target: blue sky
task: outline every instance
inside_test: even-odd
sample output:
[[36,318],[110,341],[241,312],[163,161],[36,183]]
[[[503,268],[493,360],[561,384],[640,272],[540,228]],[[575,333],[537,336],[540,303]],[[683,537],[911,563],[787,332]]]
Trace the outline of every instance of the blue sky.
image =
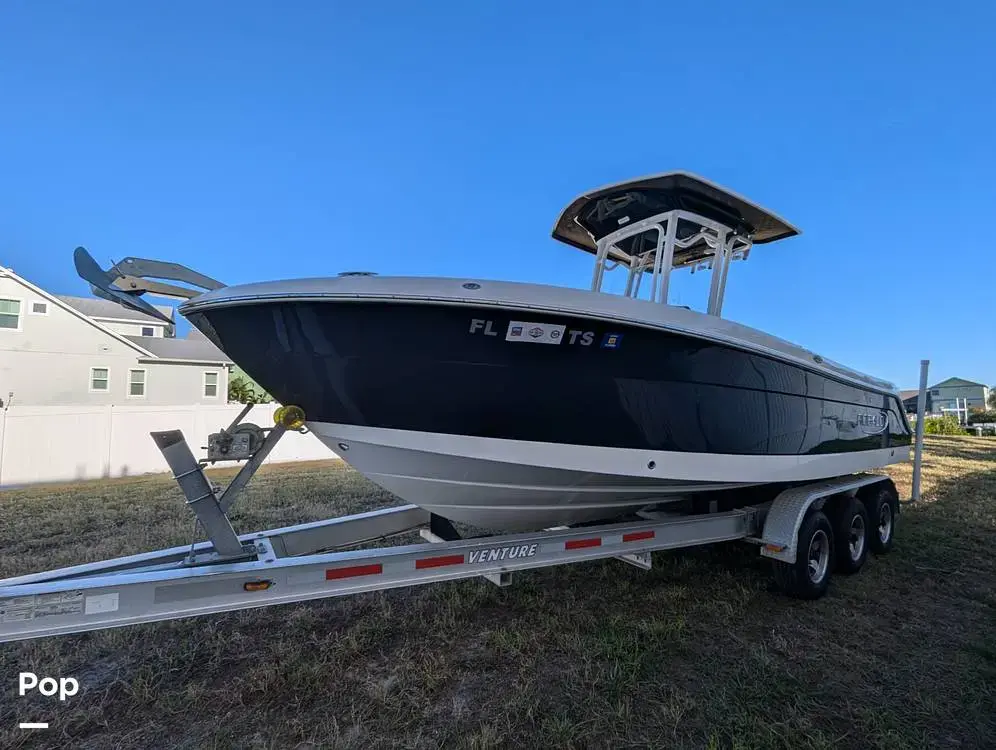
[[591,258],[548,237],[555,215],[579,192],[606,183],[669,169],[690,169],[748,196],[802,228],[802,237],[760,248],[732,270],[724,314],[906,387],[916,385],[919,359],[932,359],[931,381],[954,375],[996,384],[996,345],[991,304],[995,276],[989,222],[996,207],[996,54],[992,40],[996,12],[992,3],[773,3],[435,2],[431,3],[251,2],[85,2],[6,0],[0,14],[0,262],[54,293],[86,294],[72,267],[72,248],[85,244],[102,264],[129,255],[178,261],[229,283],[372,270],[387,274],[470,276],[588,286]]

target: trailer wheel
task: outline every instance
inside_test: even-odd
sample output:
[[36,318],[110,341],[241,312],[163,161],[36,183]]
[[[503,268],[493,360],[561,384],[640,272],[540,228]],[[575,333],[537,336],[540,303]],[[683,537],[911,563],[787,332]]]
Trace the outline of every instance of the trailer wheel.
[[833,518],[836,558],[836,570],[844,574],[853,574],[859,572],[867,557],[869,537],[875,532],[870,528],[868,513],[864,503],[854,497],[849,497],[840,504]]
[[872,551],[878,554],[885,554],[892,550],[899,508],[897,493],[892,482],[882,482],[870,488],[863,498],[869,520],[869,545]]
[[796,562],[792,563],[774,560],[774,575],[776,583],[782,591],[792,597],[811,600],[820,598],[827,590],[832,573],[834,558],[834,535],[832,525],[823,511],[809,510],[801,525],[798,534]]

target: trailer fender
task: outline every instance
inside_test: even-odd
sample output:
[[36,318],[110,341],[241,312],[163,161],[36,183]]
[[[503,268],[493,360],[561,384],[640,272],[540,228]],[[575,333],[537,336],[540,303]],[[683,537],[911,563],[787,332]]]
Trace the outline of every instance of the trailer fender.
[[889,480],[888,476],[875,474],[856,474],[793,487],[782,491],[773,501],[765,519],[761,541],[761,552],[763,556],[789,563],[795,563],[797,553],[798,533],[806,515],[814,505],[819,509],[832,496],[840,494],[855,494],[862,487]]

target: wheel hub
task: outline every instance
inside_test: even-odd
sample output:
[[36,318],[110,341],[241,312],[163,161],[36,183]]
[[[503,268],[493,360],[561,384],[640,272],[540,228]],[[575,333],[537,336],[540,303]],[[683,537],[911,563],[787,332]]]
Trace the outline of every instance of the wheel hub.
[[878,525],[877,529],[880,542],[885,543],[890,539],[892,533],[893,517],[891,506],[887,503],[883,503],[880,507],[879,514]]
[[866,530],[864,518],[860,514],[855,514],[852,518],[848,536],[848,543],[850,556],[853,561],[858,561],[861,557],[864,551],[866,536]]
[[821,529],[816,531],[811,540],[808,552],[808,570],[810,581],[815,584],[820,583],[825,576],[829,565],[830,549],[829,538],[825,532]]

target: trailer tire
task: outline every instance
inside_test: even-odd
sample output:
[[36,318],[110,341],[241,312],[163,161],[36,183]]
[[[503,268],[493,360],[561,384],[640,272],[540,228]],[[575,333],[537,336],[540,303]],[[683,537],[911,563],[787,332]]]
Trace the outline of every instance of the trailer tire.
[[893,483],[889,481],[884,481],[868,488],[862,499],[865,505],[869,521],[869,547],[875,554],[885,554],[892,550],[899,512],[898,494]]
[[871,529],[867,510],[863,502],[852,496],[848,496],[840,502],[833,516],[834,537],[836,557],[836,571],[846,575],[855,574],[860,570],[867,558],[870,537],[875,532]]
[[835,560],[834,551],[834,530],[827,516],[820,510],[809,510],[798,531],[796,561],[792,563],[774,560],[774,576],[777,586],[786,594],[798,599],[814,600],[823,596],[828,588]]

